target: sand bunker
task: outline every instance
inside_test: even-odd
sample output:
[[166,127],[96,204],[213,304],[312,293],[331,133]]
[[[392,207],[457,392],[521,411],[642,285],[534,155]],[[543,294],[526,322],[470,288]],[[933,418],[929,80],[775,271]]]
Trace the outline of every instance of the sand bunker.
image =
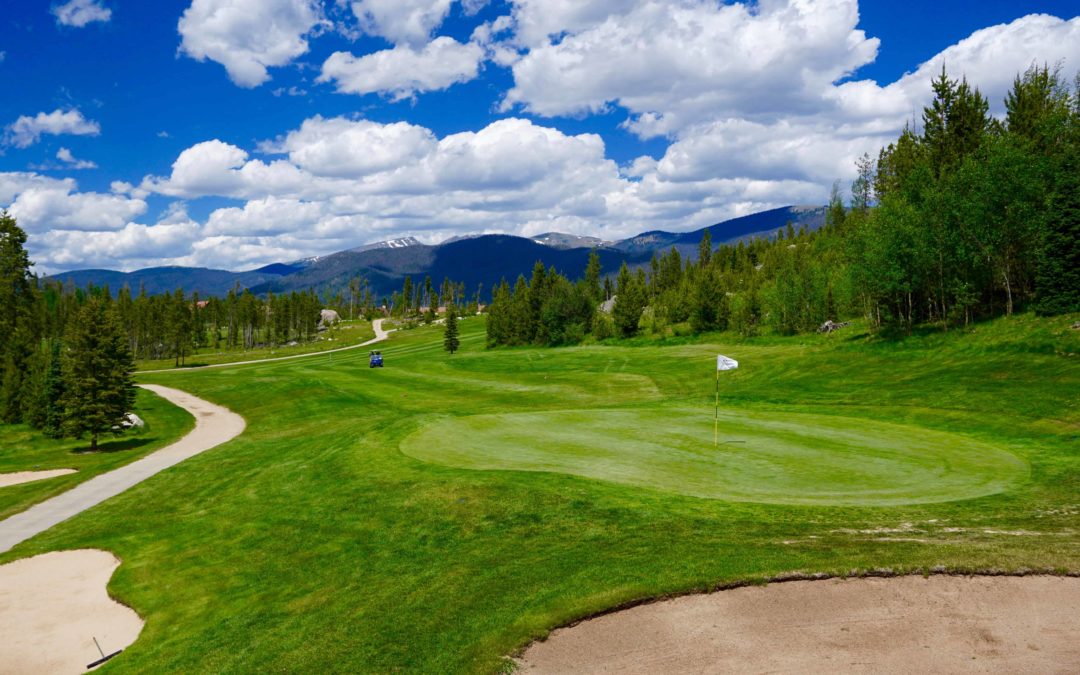
[[108,597],[105,586],[121,562],[110,553],[98,550],[78,550],[47,553],[0,566],[0,670],[6,673],[84,673],[87,665],[99,659],[100,655],[92,639],[96,637],[106,655],[132,644],[142,630],[143,622],[135,612]]
[[1048,577],[965,577],[937,576],[789,582],[678,598],[616,612],[553,632],[547,641],[532,644],[517,662],[528,673],[700,673],[704,672],[773,673],[912,673],[943,672],[1076,673],[1080,667],[1080,578]]
[[0,473],[0,488],[69,474],[76,473],[76,469],[55,469],[57,470],[35,471],[29,471],[10,473]]

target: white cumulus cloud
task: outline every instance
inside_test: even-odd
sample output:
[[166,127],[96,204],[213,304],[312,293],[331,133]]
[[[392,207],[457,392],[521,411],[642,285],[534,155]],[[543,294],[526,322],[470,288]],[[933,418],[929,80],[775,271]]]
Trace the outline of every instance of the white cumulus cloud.
[[[859,79],[858,69],[875,58],[879,42],[859,29],[855,0],[764,0],[721,4],[713,0],[508,0],[512,12],[478,28],[468,44],[434,35],[453,6],[450,2],[363,3],[370,29],[396,45],[362,57],[339,52],[324,63],[322,76],[344,91],[406,97],[475,77],[486,57],[510,68],[515,81],[505,106],[553,118],[615,109],[634,134],[666,138],[666,150],[618,166],[599,135],[561,131],[555,121],[543,123],[512,116],[463,132],[441,136],[418,124],[314,115],[272,139],[250,146],[211,139],[181,151],[166,176],[146,176],[138,186],[117,180],[110,193],[80,192],[73,179],[54,179],[32,173],[0,173],[0,206],[8,205],[30,226],[32,251],[38,259],[55,266],[179,264],[240,268],[322,254],[381,239],[411,234],[431,243],[456,234],[491,232],[530,234],[554,230],[619,239],[649,229],[686,230],[781,205],[825,202],[833,179],[852,179],[855,158],[890,141],[931,97],[929,82],[944,62],[953,77],[964,75],[987,95],[996,113],[1014,76],[1033,63],[1063,63],[1068,76],[1080,66],[1080,20],[1034,15],[975,32],[893,82]],[[153,225],[137,222],[151,193],[176,199],[225,198],[234,201],[195,223],[180,205]],[[31,144],[46,132],[25,120],[18,131],[9,126],[5,138]],[[312,25],[304,21],[288,32],[303,42]],[[256,74],[264,78],[270,62],[261,62]]]
[[56,154],[57,159],[64,163],[66,168],[77,170],[89,169],[93,169],[97,168],[97,164],[92,161],[79,159],[73,156],[72,152],[67,148],[61,147]]
[[263,145],[263,150],[275,154],[288,154],[291,163],[315,176],[355,178],[398,168],[429,154],[438,142],[429,129],[403,122],[382,124],[365,120],[351,120],[344,118],[323,119],[320,115],[303,121],[300,128],[275,141]]
[[70,0],[65,3],[53,6],[51,11],[60,25],[76,27],[83,27],[92,22],[107,22],[111,20],[112,10],[104,6],[100,0]]
[[52,230],[114,230],[122,228],[127,222],[146,211],[146,202],[141,199],[113,193],[81,192],[73,179],[52,179],[32,173],[2,173],[0,177],[0,206],[4,206],[18,221],[20,225],[30,233],[42,233]]
[[209,59],[223,65],[232,81],[242,87],[255,87],[271,79],[267,68],[285,66],[308,51],[307,36],[324,21],[321,6],[316,0],[194,0],[179,20],[178,29],[182,39],[179,51],[199,61]]
[[[733,116],[764,118],[808,112],[820,107],[822,94],[834,82],[875,58],[879,42],[857,29],[858,15],[856,0],[838,0],[718,4],[710,0],[675,0],[668,2],[631,2],[591,3],[594,11],[585,17],[573,15],[584,28],[532,47],[512,66],[515,83],[503,102],[507,108],[519,105],[532,112],[548,116],[596,113],[617,104],[650,121],[645,134],[668,133],[698,122]],[[539,5],[525,2],[526,16]],[[547,25],[541,30],[552,34],[554,27]]]
[[334,81],[338,92],[358,94],[381,93],[395,100],[412,97],[421,92],[443,90],[457,83],[466,82],[476,78],[485,55],[484,49],[475,43],[462,44],[449,37],[438,37],[420,49],[402,45],[357,57],[347,52],[335,52],[323,64],[319,82]]
[[26,148],[39,141],[42,135],[83,135],[96,136],[100,134],[100,125],[96,122],[85,118],[79,110],[73,109],[65,111],[58,109],[50,113],[40,112],[34,116],[21,116],[5,128],[4,143],[20,148]]
[[454,0],[356,0],[351,6],[364,31],[372,35],[380,36],[395,44],[407,44],[417,46],[424,44],[435,29],[439,27],[449,13]]

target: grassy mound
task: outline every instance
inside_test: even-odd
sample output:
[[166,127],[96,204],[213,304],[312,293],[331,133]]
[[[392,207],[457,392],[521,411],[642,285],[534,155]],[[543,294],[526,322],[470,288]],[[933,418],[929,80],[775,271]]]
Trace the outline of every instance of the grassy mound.
[[652,408],[628,410],[579,410],[441,418],[406,438],[401,445],[403,452],[420,460],[471,469],[504,469],[564,473],[700,497],[783,504],[853,505],[876,506],[937,502],[979,497],[1001,492],[1027,476],[1027,464],[1011,453],[958,435],[904,425],[846,417],[790,413],[723,412],[723,444],[714,448],[712,416],[708,409]]

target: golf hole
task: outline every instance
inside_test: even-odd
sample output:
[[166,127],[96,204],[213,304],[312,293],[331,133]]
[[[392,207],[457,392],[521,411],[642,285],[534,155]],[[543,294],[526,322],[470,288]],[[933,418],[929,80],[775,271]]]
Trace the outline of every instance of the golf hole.
[[553,472],[707,498],[781,504],[886,506],[971,499],[1005,491],[1029,475],[1027,462],[1004,449],[963,436],[914,426],[843,417],[797,413],[722,412],[718,442],[714,445],[712,412],[676,407],[635,410],[578,410],[439,418],[402,440],[402,453],[427,462],[468,469]]

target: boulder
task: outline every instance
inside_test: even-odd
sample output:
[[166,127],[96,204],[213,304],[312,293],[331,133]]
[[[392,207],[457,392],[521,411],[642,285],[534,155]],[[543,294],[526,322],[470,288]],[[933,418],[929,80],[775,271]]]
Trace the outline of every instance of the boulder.
[[833,322],[832,320],[828,320],[818,328],[818,333],[830,333],[841,328],[849,326],[851,322]]
[[322,309],[321,311],[318,326],[323,327],[338,323],[340,321],[340,317],[337,311],[328,309]]

